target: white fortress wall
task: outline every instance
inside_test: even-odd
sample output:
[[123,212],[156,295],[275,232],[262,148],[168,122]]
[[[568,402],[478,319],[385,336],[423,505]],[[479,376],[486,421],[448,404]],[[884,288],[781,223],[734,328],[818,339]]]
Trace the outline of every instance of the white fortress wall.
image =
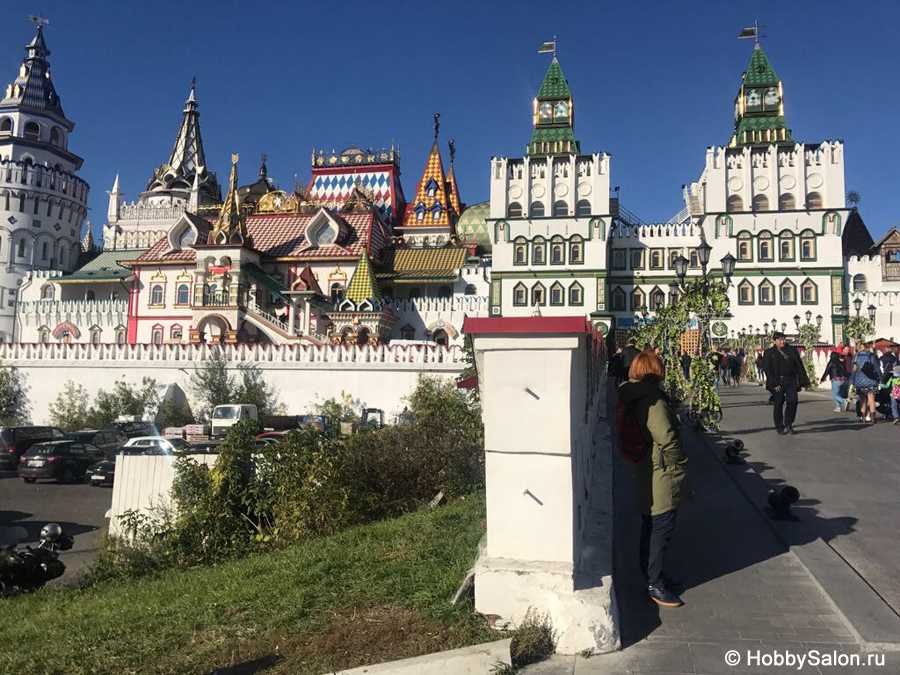
[[404,398],[414,389],[420,374],[455,380],[465,366],[462,349],[425,346],[396,347],[268,346],[228,346],[219,348],[202,345],[178,345],[2,344],[0,348],[0,363],[17,367],[25,375],[33,423],[49,423],[49,407],[69,380],[82,384],[92,399],[99,389],[111,390],[117,380],[139,385],[144,377],[154,378],[159,385],[178,384],[191,398],[190,381],[196,367],[208,359],[213,349],[220,349],[234,372],[243,364],[257,364],[263,372],[266,382],[274,387],[288,414],[303,414],[318,401],[348,393],[364,407],[382,408],[388,418],[404,409]]

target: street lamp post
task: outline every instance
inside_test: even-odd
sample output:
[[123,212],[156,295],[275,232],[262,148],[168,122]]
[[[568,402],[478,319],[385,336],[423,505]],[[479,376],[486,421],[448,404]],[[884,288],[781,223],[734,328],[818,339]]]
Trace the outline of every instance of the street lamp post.
[[869,305],[867,309],[868,313],[869,320],[874,324],[877,308],[873,305]]
[[857,298],[853,301],[854,309],[855,307],[856,316],[859,317],[861,308],[863,303],[862,299],[861,298]]

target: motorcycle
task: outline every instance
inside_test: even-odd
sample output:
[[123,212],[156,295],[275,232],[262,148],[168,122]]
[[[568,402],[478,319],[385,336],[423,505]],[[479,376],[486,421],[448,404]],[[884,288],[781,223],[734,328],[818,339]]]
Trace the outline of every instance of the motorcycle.
[[41,529],[39,542],[36,547],[26,546],[19,550],[15,544],[0,548],[0,598],[13,596],[23,593],[32,592],[41,588],[48,582],[63,575],[66,566],[59,560],[59,552],[71,549],[73,545],[72,537],[64,533],[60,525],[50,522]]

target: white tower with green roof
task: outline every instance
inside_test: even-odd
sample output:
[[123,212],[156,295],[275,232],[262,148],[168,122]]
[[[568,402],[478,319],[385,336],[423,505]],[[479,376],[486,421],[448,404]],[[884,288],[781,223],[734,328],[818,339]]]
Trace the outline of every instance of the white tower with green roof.
[[605,153],[583,154],[574,133],[574,103],[572,93],[555,54],[533,101],[531,139],[522,158],[493,157],[491,161],[491,191],[487,225],[492,239],[493,253],[490,311],[492,316],[599,316],[606,312],[606,263],[607,233],[610,223],[610,156]]
[[742,77],[735,103],[735,128],[727,145],[707,147],[704,171],[698,180],[684,187],[685,209],[680,215],[695,228],[699,226],[712,248],[710,267],[717,269],[721,258],[730,252],[737,260],[731,293],[731,318],[721,323],[722,337],[745,332],[764,334],[775,329],[797,334],[797,321],[819,323],[823,342],[841,342],[847,310],[841,235],[850,212],[845,203],[844,146],[840,139],[805,144],[795,139],[785,119],[784,87],[761,45],[756,43]]

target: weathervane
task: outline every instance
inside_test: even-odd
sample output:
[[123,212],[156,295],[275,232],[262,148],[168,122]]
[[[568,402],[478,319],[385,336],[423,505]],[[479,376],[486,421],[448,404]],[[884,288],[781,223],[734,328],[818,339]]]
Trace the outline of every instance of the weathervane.
[[555,59],[557,55],[557,37],[555,34],[552,41],[544,41],[538,50],[538,54],[551,53]]
[[48,25],[51,21],[47,18],[42,16],[36,15],[30,15],[26,18],[31,22],[37,27],[42,27]]
[[451,138],[448,142],[450,160],[451,166],[454,162],[456,149],[455,151],[455,140]]
[[440,113],[436,111],[433,115],[434,121],[434,138],[436,142],[439,134],[440,122]]
[[755,20],[753,25],[745,27],[741,30],[738,36],[738,39],[754,39],[754,44],[758,45],[760,41],[760,38],[765,36],[760,31],[760,25],[757,19]]

